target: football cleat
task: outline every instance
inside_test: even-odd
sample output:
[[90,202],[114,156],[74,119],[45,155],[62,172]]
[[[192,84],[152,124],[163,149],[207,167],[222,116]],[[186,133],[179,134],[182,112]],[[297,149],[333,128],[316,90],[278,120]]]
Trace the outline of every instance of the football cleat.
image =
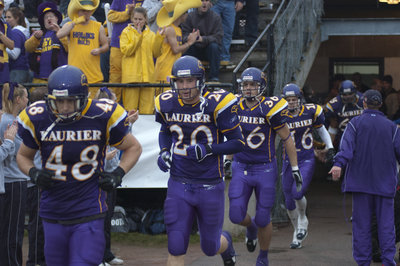
[[227,239],[228,243],[228,247],[224,252],[220,254],[223,260],[224,264],[224,266],[234,266],[236,262],[236,253],[233,247],[232,237],[231,236],[229,232],[223,230],[222,235]]
[[302,248],[301,242],[297,241],[293,241],[290,245],[290,248],[293,249],[298,249]]
[[308,230],[306,229],[298,229],[298,232],[296,236],[299,241],[303,241],[308,235]]
[[246,246],[248,251],[250,252],[254,252],[256,248],[258,240],[259,239],[253,239],[255,240],[248,239],[246,236],[245,240]]

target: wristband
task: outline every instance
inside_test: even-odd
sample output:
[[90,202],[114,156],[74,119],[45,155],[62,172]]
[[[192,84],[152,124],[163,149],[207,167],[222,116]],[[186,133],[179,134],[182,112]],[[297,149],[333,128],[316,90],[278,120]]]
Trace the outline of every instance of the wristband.
[[294,165],[296,166],[292,166],[292,171],[294,171],[299,170],[298,165]]

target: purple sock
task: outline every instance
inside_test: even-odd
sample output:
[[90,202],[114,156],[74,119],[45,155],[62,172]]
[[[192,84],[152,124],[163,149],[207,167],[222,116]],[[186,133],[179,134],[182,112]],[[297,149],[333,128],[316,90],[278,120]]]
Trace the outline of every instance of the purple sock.
[[258,228],[255,223],[254,220],[254,218],[252,218],[251,221],[251,225],[248,226],[246,232],[246,237],[251,240],[257,239],[257,236]]
[[228,241],[228,248],[223,252],[221,254],[222,259],[225,260],[230,258],[234,256],[235,256],[235,251],[233,247],[232,240],[232,238],[229,232],[225,231],[223,231],[222,234]]
[[268,266],[268,250],[260,250],[259,257],[258,255],[256,266],[261,266],[261,265],[265,266],[266,265]]

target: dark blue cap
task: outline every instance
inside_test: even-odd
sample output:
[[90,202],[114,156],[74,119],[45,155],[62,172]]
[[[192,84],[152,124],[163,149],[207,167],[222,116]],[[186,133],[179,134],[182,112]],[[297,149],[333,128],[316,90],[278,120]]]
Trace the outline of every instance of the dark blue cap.
[[363,98],[367,105],[378,106],[382,104],[382,96],[380,92],[376,90],[370,89],[364,93]]

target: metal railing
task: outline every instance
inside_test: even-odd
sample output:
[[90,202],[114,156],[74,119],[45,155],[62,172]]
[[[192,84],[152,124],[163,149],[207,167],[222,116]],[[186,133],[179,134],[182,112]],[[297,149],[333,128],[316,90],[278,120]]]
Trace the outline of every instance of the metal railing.
[[272,20],[265,28],[251,47],[233,71],[232,83],[236,85],[237,76],[239,71],[259,44],[262,39],[266,37],[267,48],[265,65],[261,70],[266,73],[267,79],[267,96],[279,95],[283,86],[295,79],[294,75],[300,68],[302,60],[302,55],[311,42],[315,32],[317,31],[323,12],[323,0],[282,0]]

